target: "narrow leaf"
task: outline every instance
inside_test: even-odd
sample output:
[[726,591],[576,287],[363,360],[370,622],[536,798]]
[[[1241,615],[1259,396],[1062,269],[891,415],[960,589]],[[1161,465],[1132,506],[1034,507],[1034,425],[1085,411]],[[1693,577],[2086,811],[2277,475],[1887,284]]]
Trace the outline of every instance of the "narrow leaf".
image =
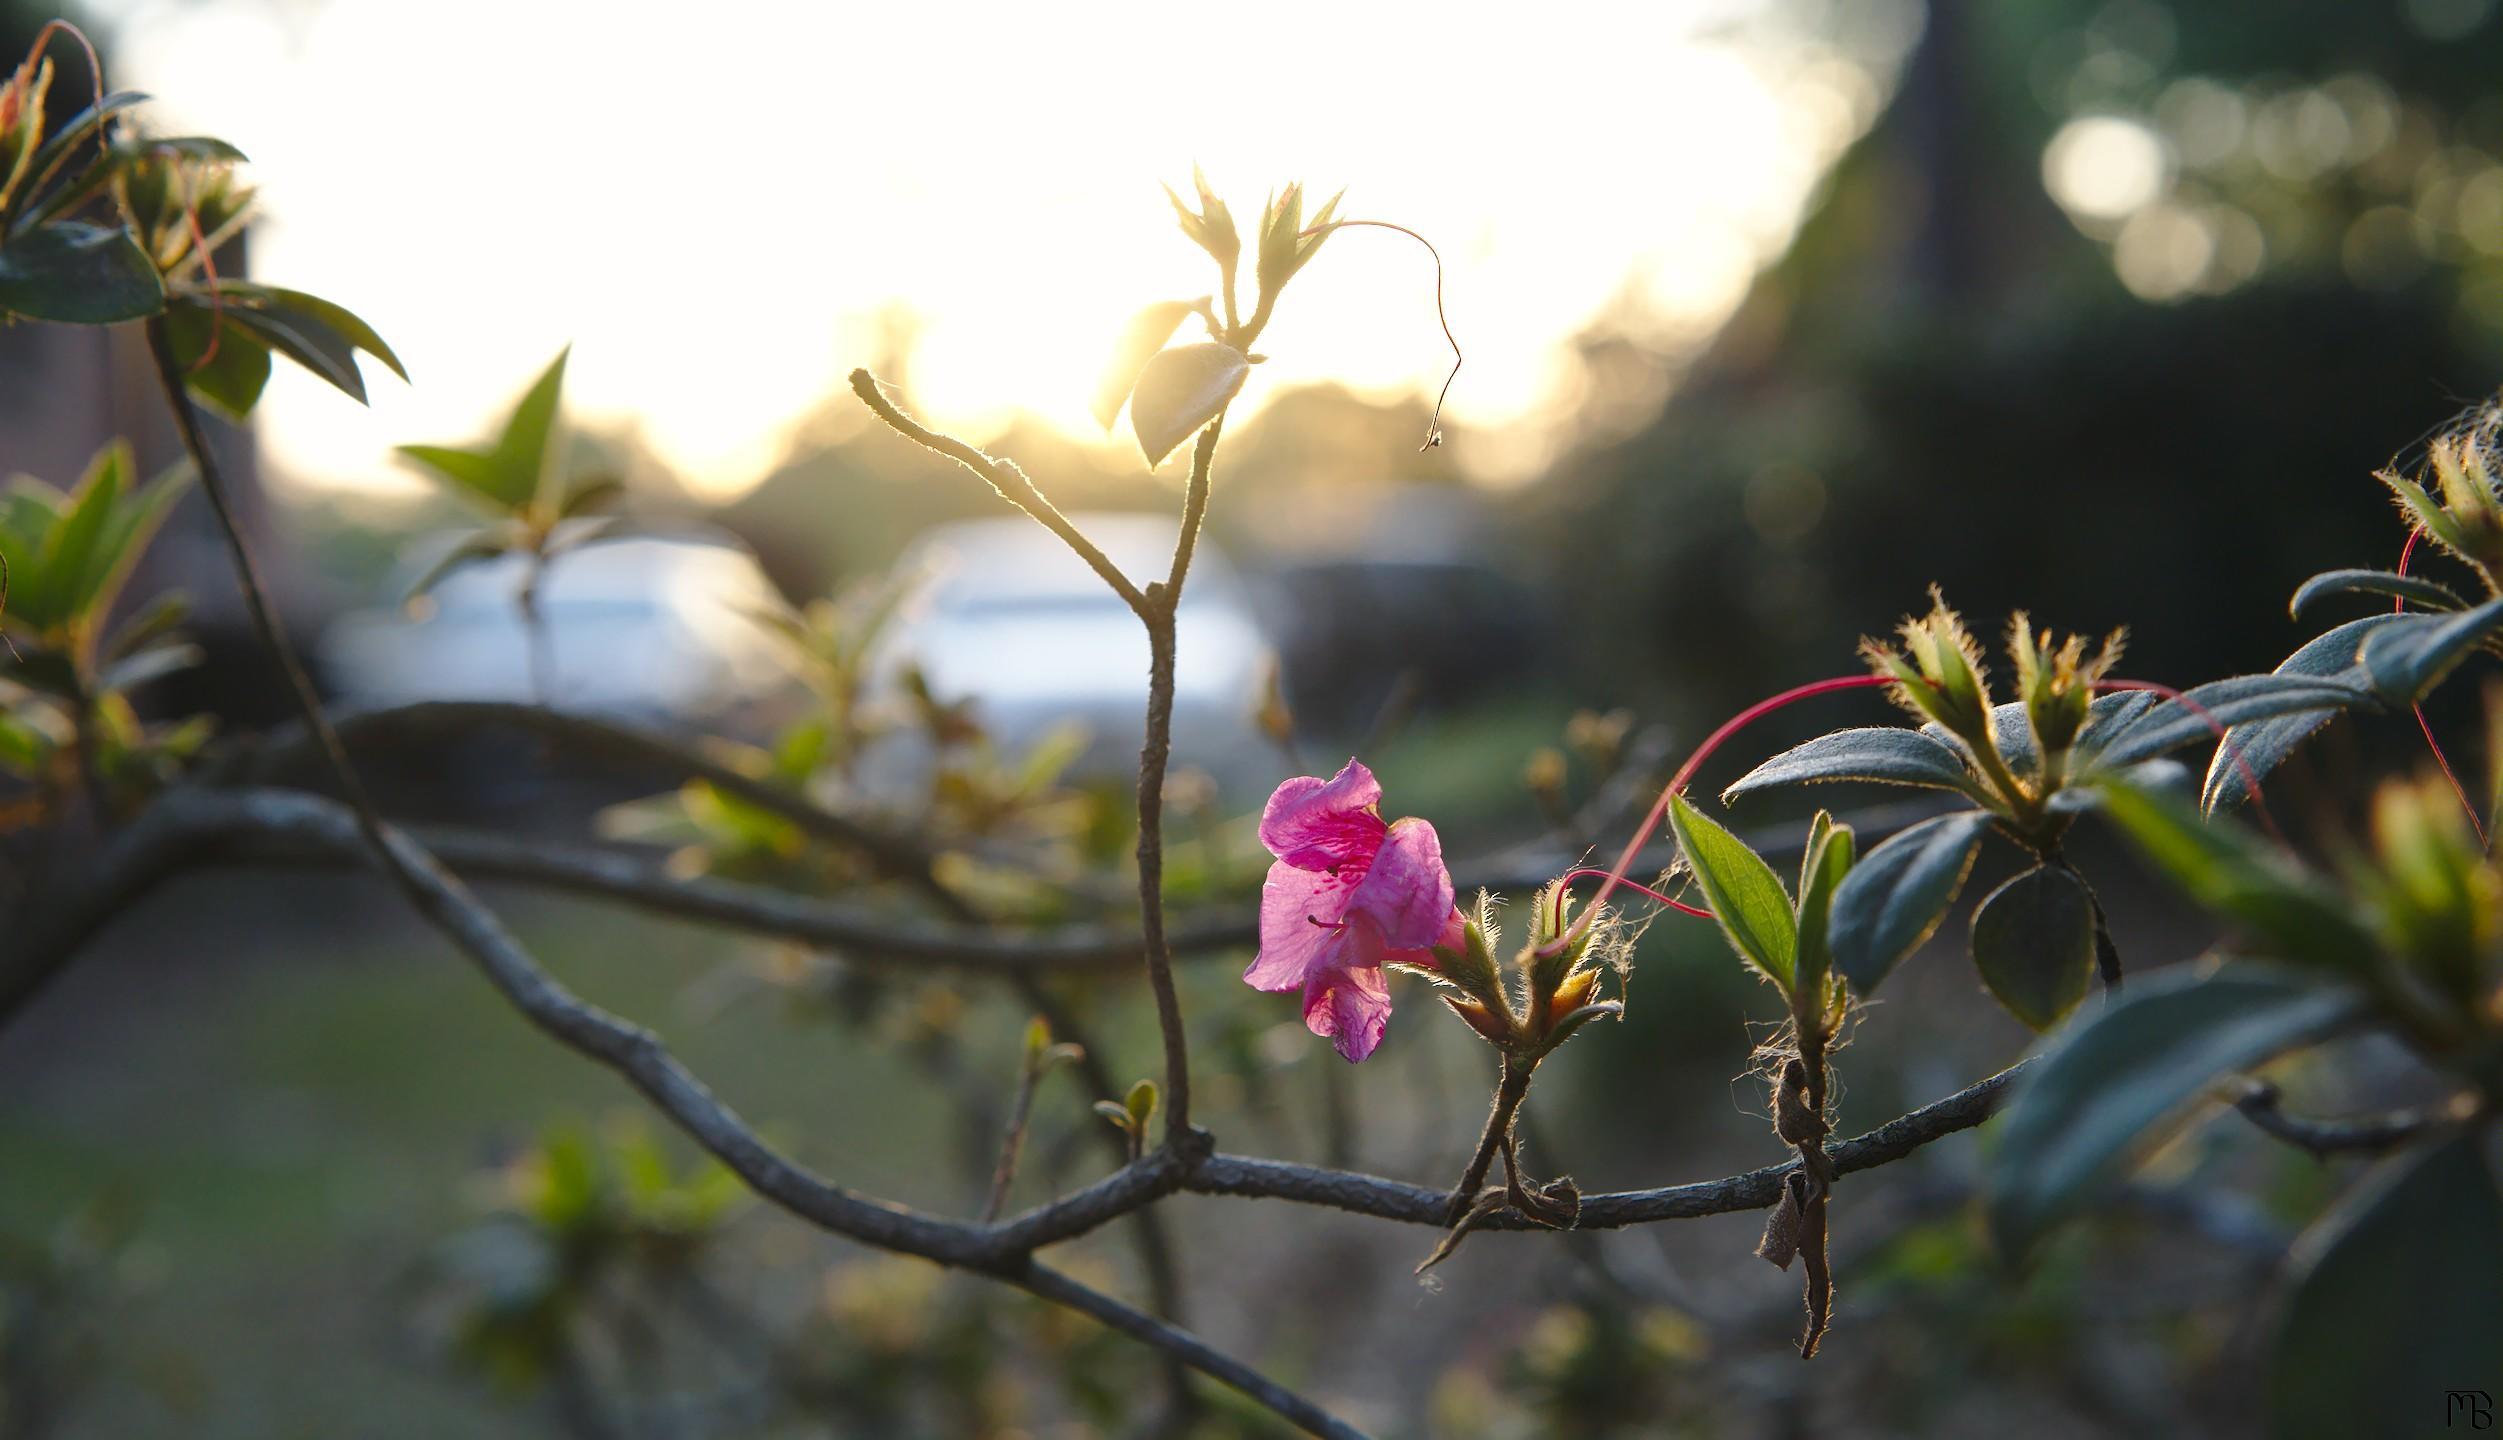
[[2162,875],[2206,908],[2242,926],[2248,942],[2264,946],[2270,957],[2325,966],[2351,974],[2374,964],[2375,946],[2371,936],[2328,894],[2307,877],[2290,869],[2234,825],[2207,821],[2185,800],[2119,783],[2106,784],[2104,809]]
[[2304,581],[2291,598],[2289,612],[2296,619],[2318,601],[2336,596],[2363,595],[2404,598],[2432,611],[2458,611],[2468,608],[2466,602],[2446,586],[2422,577],[2368,569],[2342,569],[2319,573]]
[[1965,880],[1992,819],[1984,811],[1970,810],[1939,817],[1910,827],[1872,848],[1837,886],[1827,930],[1835,967],[1859,995],[1869,995],[1896,965],[1932,936]]
[[1843,781],[1863,781],[1972,792],[1973,784],[1960,751],[1920,731],[1896,727],[1848,729],[1821,736],[1771,758],[1728,787],[1721,796],[1724,805],[1747,793],[1782,785]]
[[1728,831],[1706,817],[1681,795],[1673,797],[1670,819],[1684,855],[1708,899],[1718,924],[1742,958],[1776,982],[1786,995],[1792,987],[1798,941],[1790,898],[1771,866]]
[[[2298,712],[2232,726],[2213,758],[2202,788],[2202,803],[2211,813],[2248,802],[2250,781],[2263,781],[2301,744],[2338,715],[2336,710]],[[2356,669],[2358,651],[2371,632],[2407,617],[2386,612],[2346,623],[2304,644],[2272,673],[2315,677],[2344,676]]]
[[2273,673],[2231,677],[2189,689],[2181,699],[2167,699],[2111,739],[2096,755],[2096,768],[2106,771],[2152,759],[2179,747],[2218,738],[2218,731],[2241,723],[2300,713],[2330,714],[2344,709],[2369,708],[2377,704],[2373,695],[2359,686],[2333,678]]
[[2360,649],[2361,664],[2375,690],[2392,704],[2411,704],[2421,700],[2471,652],[2503,626],[2503,597],[2453,616],[2406,616],[2369,634]]
[[2320,1038],[2358,1013],[2360,1002],[2348,992],[2256,966],[2210,971],[2187,965],[2133,980],[2119,999],[2053,1046],[2024,1085],[2002,1125],[1985,1184],[1991,1228],[2003,1253],[2020,1258],[2049,1230],[2117,1178],[2152,1128],[2206,1090],[2220,1075],[2254,1066]]

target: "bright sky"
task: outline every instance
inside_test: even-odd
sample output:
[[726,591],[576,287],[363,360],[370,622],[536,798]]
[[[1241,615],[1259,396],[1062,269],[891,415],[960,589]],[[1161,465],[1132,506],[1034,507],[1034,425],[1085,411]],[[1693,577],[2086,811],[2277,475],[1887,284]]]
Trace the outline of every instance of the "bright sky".
[[[311,483],[391,484],[391,444],[471,438],[569,341],[569,402],[591,426],[630,426],[700,493],[736,494],[772,469],[796,423],[881,350],[899,309],[915,319],[914,401],[941,423],[981,435],[1019,406],[1082,432],[1091,384],[1125,318],[1145,302],[1207,294],[1214,269],[1175,229],[1158,181],[1185,191],[1196,159],[1248,230],[1272,185],[1301,178],[1317,200],[1345,185],[1347,214],[1411,224],[1444,250],[1451,321],[1470,354],[1448,417],[1486,433],[1477,468],[1536,453],[1539,412],[1575,392],[1568,338],[1618,308],[1666,344],[1708,335],[1789,235],[1823,168],[1873,119],[1889,69],[1919,22],[1910,0],[1698,0],[1694,3],[1394,6],[1267,0],[1253,6],[813,3],[721,0],[699,7],[564,0],[107,0],[117,84],[151,91],[158,129],[218,133],[249,152],[265,202],[252,257],[257,275],[341,300],[376,323],[411,367],[413,388],[382,375],[369,412],[292,372],[273,380],[260,415],[267,455],[286,477]],[[1388,231],[1341,232],[1289,292],[1238,414],[1279,385],[1332,377],[1386,396],[1434,390],[1447,367],[1425,253]]]

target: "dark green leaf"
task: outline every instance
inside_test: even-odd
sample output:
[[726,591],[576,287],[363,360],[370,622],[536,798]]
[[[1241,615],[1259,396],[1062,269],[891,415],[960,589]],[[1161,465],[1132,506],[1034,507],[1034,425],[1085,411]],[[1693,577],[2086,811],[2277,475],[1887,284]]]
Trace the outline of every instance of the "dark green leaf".
[[268,299],[268,308],[290,312],[334,331],[355,348],[379,360],[405,383],[409,378],[404,365],[375,329],[355,313],[336,303],[308,293],[274,286],[260,286],[258,291]]
[[2254,1066],[2317,1040],[2358,1014],[2361,1002],[2349,992],[2264,968],[2239,966],[2212,973],[2191,965],[2133,979],[2116,1001],[2050,1048],[2000,1124],[1999,1145],[1990,1158],[1986,1189],[1990,1225],[2003,1252],[2020,1258],[2053,1226],[2114,1180],[2151,1128],[2199,1095],[2220,1075]]
[[125,229],[62,220],[14,235],[0,246],[0,311],[56,323],[101,325],[148,317],[165,309],[165,293],[156,268]]
[[2449,588],[2425,578],[2367,569],[2343,569],[2323,572],[2307,579],[2294,594],[2289,605],[2290,614],[2299,619],[2307,608],[2324,598],[2356,594],[2405,598],[2433,611],[2456,611],[2468,608],[2466,602]]
[[202,305],[182,301],[168,307],[165,322],[169,343],[189,390],[231,420],[241,423],[256,405],[271,371],[270,353],[267,346]]
[[368,402],[364,382],[355,362],[353,347],[335,331],[291,312],[236,305],[224,306],[227,323],[249,332],[276,353],[281,354],[361,404]]
[[578,478],[568,488],[558,512],[559,519],[574,518],[622,497],[627,489],[623,480],[613,475],[593,475]]
[[2040,866],[2015,876],[1985,898],[1973,917],[1970,940],[1973,957],[1985,984],[2011,1014],[2036,1031],[2047,1030],[2063,1019],[2085,994],[2095,963],[2094,915],[2091,899],[2081,880],[2065,869]]
[[1724,828],[1709,820],[1681,795],[1673,797],[1669,817],[1684,856],[1709,901],[1716,920],[1740,955],[1789,993],[1795,969],[1797,938],[1791,900],[1777,875],[1764,860]]
[[1930,938],[1960,889],[1991,821],[1985,812],[1973,810],[1938,817],[1907,828],[1868,851],[1837,886],[1828,929],[1834,965],[1858,994],[1870,994],[1895,965]]
[[[1995,747],[2012,772],[2020,777],[2030,777],[2038,771],[2039,761],[2029,719],[2022,703],[2011,702],[1993,707],[1991,718]],[[1964,743],[1934,722],[1922,724],[1918,732],[1961,755],[1968,752]]]
[[2375,945],[2369,933],[2327,892],[2227,821],[2206,821],[2186,800],[2117,783],[2106,784],[2105,809],[2161,873],[2203,906],[2241,925],[2252,940],[2265,945],[2270,956],[2356,973],[2374,964]]
[[[2337,711],[2323,710],[2296,713],[2233,726],[2212,760],[2202,790],[2203,803],[2209,810],[2228,809],[2249,800],[2249,780],[2265,780],[2301,743],[2336,717]],[[2362,683],[2355,672],[2358,649],[2372,632],[2405,617],[2385,612],[2346,623],[2306,643],[2276,668],[2275,674],[2318,677],[2347,676],[2351,683]]]
[[2179,747],[2217,738],[2220,730],[2240,723],[2305,712],[2324,713],[2374,706],[2374,696],[2360,687],[2330,678],[2275,673],[2232,677],[2195,687],[2178,699],[2166,699],[2109,739],[2096,756],[2096,769],[2107,771],[2154,758]]
[[1768,760],[1728,787],[1721,796],[1724,804],[1753,791],[1789,784],[1843,781],[1864,781],[1971,792],[1972,784],[1961,752],[1919,731],[1895,727],[1872,727],[1845,730],[1818,737]]
[[2145,690],[2127,690],[2100,695],[2090,702],[2087,722],[2071,749],[2073,770],[2084,770],[2116,738],[2158,704],[2162,698],[2156,692]]
[[[2450,1409],[2457,1391],[2483,1391],[2487,1416],[2503,1383],[2503,1195],[2475,1131],[2389,1158],[2299,1240],[2290,1258],[2293,1285],[2275,1339],[2267,1383],[2274,1435],[2289,1440],[2340,1440],[2369,1435],[2467,1433],[2478,1411]],[[2434,1428],[2436,1406],[2444,1407],[2443,1430]]]
[[2503,597],[2453,616],[2404,616],[2370,634],[2360,648],[2361,663],[2374,689],[2392,704],[2412,704],[2420,700],[2503,624]]

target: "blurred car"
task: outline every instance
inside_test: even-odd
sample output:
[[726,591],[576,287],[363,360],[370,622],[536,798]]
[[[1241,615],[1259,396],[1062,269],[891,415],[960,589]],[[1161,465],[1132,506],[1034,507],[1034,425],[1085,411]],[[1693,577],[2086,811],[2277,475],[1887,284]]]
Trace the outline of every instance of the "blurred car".
[[[1150,672],[1145,630],[1121,599],[1061,541],[1024,516],[940,525],[916,540],[899,563],[914,585],[872,659],[874,693],[891,701],[901,694],[905,667],[917,666],[933,695],[944,701],[971,700],[976,721],[1003,749],[1020,750],[1071,721],[1085,727],[1090,742],[1073,769],[1084,774],[1121,774],[1135,770]],[[1203,536],[1177,614],[1173,763],[1206,769],[1232,790],[1273,776],[1275,765],[1255,726],[1270,648],[1232,564]],[[1071,517],[1123,571],[1142,584],[1167,572],[1178,529],[1175,515],[1132,512],[1084,514]],[[883,766],[908,767],[910,758],[889,756]]]
[[[681,536],[636,536],[569,550],[548,565],[537,595],[551,662],[546,696],[535,693],[530,638],[515,600],[526,573],[526,559],[512,554],[466,565],[445,578],[415,615],[397,602],[343,615],[325,631],[317,653],[326,679],[350,708],[375,708],[431,700],[543,701],[559,708],[678,728],[719,725],[724,717],[789,686],[789,674],[770,636],[751,617],[784,604],[751,555],[728,540]],[[404,595],[421,567],[412,567],[390,593]]]

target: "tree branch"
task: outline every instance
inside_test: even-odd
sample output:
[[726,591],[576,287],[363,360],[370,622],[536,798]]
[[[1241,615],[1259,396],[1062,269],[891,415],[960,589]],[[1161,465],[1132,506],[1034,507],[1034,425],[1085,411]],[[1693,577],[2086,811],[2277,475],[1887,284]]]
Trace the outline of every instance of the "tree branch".
[[2473,1096],[2467,1108],[2459,1104],[2398,1110],[2343,1119],[2319,1119],[2290,1115],[2281,1108],[2282,1093],[2273,1082],[2252,1079],[2234,1101],[2235,1108],[2257,1128],[2322,1160],[2334,1153],[2379,1153],[2400,1147],[2434,1126],[2457,1122],[2473,1112]]
[[[610,720],[533,705],[499,702],[437,701],[342,715],[334,723],[342,744],[360,748],[469,736],[483,730],[510,730],[567,746],[568,752],[628,768],[647,768],[701,781],[730,796],[794,824],[810,835],[868,858],[883,873],[912,884],[960,919],[968,914],[959,899],[935,878],[931,851],[919,841],[828,810],[794,789],[756,778],[666,736]],[[265,782],[281,778],[304,756],[308,738],[301,724],[273,732],[222,771],[222,778]]]

